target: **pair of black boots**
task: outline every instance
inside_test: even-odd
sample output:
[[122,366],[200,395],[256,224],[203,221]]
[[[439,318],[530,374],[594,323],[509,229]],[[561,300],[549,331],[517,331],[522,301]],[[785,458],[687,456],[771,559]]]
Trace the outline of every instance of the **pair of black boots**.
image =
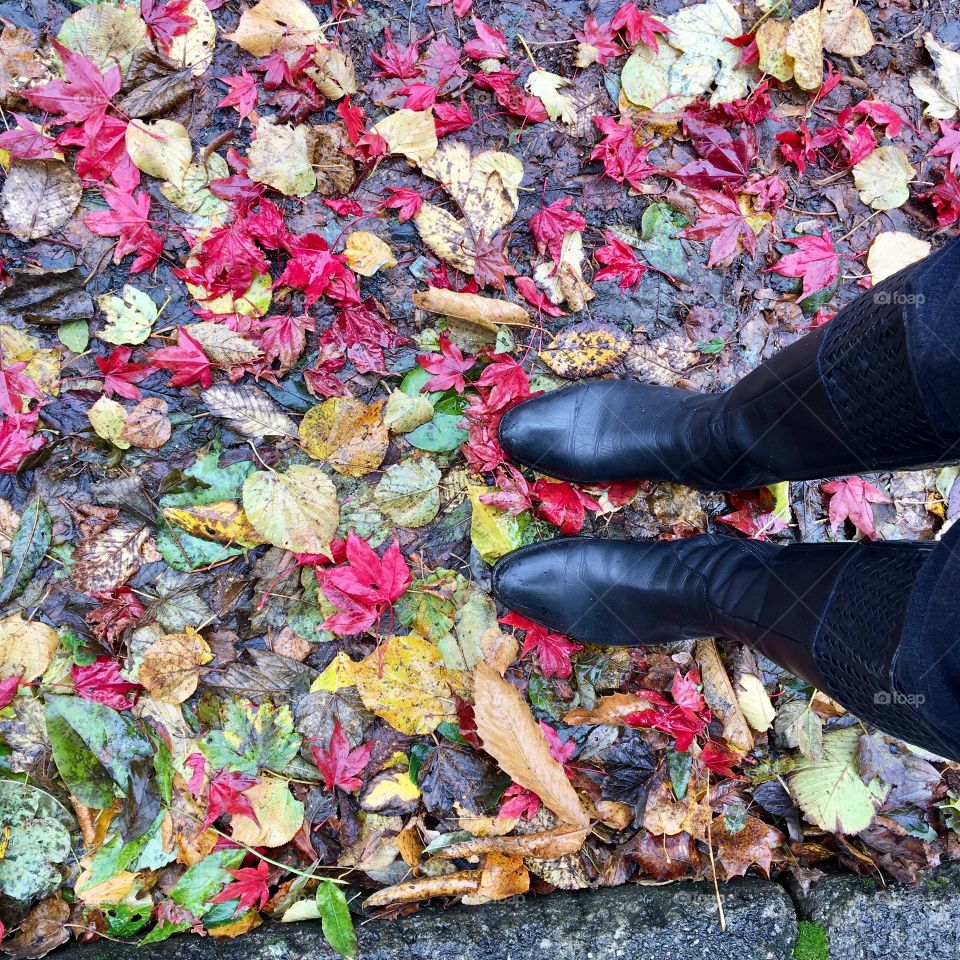
[[[858,716],[897,737],[944,757],[960,758],[960,555],[952,531],[939,542],[874,542],[779,545],[710,535],[663,543],[618,542],[583,538],[559,539],[517,550],[498,561],[493,574],[494,593],[505,606],[558,632],[588,643],[635,645],[717,634],[738,639],[833,697]],[[499,430],[502,446],[512,458],[552,477],[585,483],[641,479],[671,481],[706,490],[747,489],[782,480],[806,480],[881,470],[913,469],[960,460],[960,244],[959,240],[865,292],[831,321],[775,355],[725,393],[705,395],[629,381],[589,382],[527,400],[505,413]]]

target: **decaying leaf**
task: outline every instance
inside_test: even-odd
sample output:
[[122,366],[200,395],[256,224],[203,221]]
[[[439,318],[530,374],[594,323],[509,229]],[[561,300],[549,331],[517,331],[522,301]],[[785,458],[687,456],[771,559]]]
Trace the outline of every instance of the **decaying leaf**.
[[291,794],[289,787],[284,781],[272,778],[266,778],[248,788],[244,793],[257,819],[241,813],[233,816],[231,836],[233,840],[254,847],[278,847],[290,842],[300,829],[304,820],[304,805]]
[[38,679],[48,667],[58,646],[59,636],[53,628],[41,621],[25,620],[21,612],[15,612],[0,620],[0,679],[21,676],[22,682],[27,683]]
[[531,72],[525,82],[525,86],[531,94],[541,100],[551,120],[572,124],[575,120],[575,110],[573,102],[566,95],[559,93],[561,89],[569,85],[569,81],[563,77],[545,70],[538,69]]
[[136,7],[108,4],[90,4],[71,14],[64,22],[58,35],[58,40],[67,48],[81,54],[103,71],[118,65],[124,73],[130,64],[134,51],[147,43],[147,28]]
[[145,562],[159,558],[151,541],[149,527],[114,526],[104,530],[87,539],[83,540],[76,546],[73,556],[72,580],[78,589],[90,594],[107,593],[124,583]]
[[414,304],[420,309],[452,317],[472,323],[494,332],[502,325],[527,327],[532,325],[529,314],[523,307],[506,300],[429,286],[426,290],[416,291],[413,295]]
[[[46,324],[58,324],[90,319],[94,317],[94,300],[84,288],[82,275],[77,268],[48,269],[32,267],[10,269],[13,283],[0,292],[0,306],[7,315],[22,317],[27,323]],[[0,326],[0,337],[9,340],[13,329]],[[9,345],[5,342],[3,346],[6,359],[11,361]],[[9,330],[5,338],[4,329]]]
[[855,6],[853,0],[825,0],[822,7],[821,26],[823,46],[826,51],[843,57],[858,57],[869,53],[875,43],[868,18],[861,7]]
[[479,890],[482,874],[482,870],[468,870],[437,877],[422,877],[385,888],[367,898],[364,902],[364,906],[369,909],[384,906],[418,902],[435,897],[448,896],[463,896],[475,893]]
[[394,523],[409,528],[421,527],[431,522],[440,510],[440,498],[438,486],[442,474],[432,461],[409,461],[387,467],[374,492],[374,500],[386,516]]
[[336,472],[349,476],[362,476],[378,468],[384,459],[389,441],[388,430],[383,421],[383,401],[367,405],[348,397],[333,397],[310,409],[301,422],[299,430],[300,442],[307,453],[315,459],[327,462]]
[[131,444],[124,436],[127,417],[124,407],[116,401],[106,396],[101,396],[88,412],[88,418],[97,435],[120,449],[128,449]]
[[475,668],[475,720],[484,748],[513,780],[536,793],[547,807],[565,822],[576,826],[585,827],[589,824],[589,817],[560,764],[551,755],[549,745],[531,713],[529,707],[514,687],[482,660]]
[[611,324],[588,323],[580,325],[565,327],[539,355],[541,360],[557,375],[569,379],[576,379],[593,376],[606,372],[624,357],[632,341],[623,331]]
[[557,859],[579,852],[586,839],[587,830],[564,825],[540,832],[503,836],[476,837],[446,846],[436,852],[436,856],[445,859],[469,859],[480,855],[495,854],[534,857],[544,860]]
[[178,67],[188,68],[194,77],[202,75],[212,62],[217,34],[216,24],[212,14],[204,0],[189,0],[183,13],[194,22],[185,31],[173,37],[167,52],[169,57]]
[[923,35],[924,43],[933,60],[935,73],[925,70],[915,73],[910,79],[910,85],[916,96],[926,103],[924,114],[935,118],[949,120],[960,110],[960,54],[939,43],[931,32]]
[[718,652],[715,641],[711,638],[697,641],[696,658],[700,666],[704,696],[713,713],[723,724],[723,735],[725,740],[745,752],[753,749],[754,742],[752,734],[738,702],[737,697]]
[[105,317],[105,326],[97,335],[101,340],[117,345],[135,345],[145,342],[150,335],[158,314],[157,306],[149,295],[129,284],[125,284],[121,295],[105,294],[98,297],[98,305]]
[[186,632],[178,634],[166,634],[154,642],[144,653],[139,669],[139,680],[157,701],[169,703],[181,703],[193,694],[198,684],[201,667],[214,659],[205,640],[195,630],[187,628]]
[[614,693],[601,698],[592,709],[577,708],[567,712],[563,719],[567,725],[600,724],[621,725],[628,715],[651,707],[650,702],[639,695],[634,694]]
[[[231,429],[243,436],[257,438],[268,437],[297,436],[297,426],[280,408],[275,401],[260,389],[251,385],[237,386],[217,385],[205,391],[203,395],[204,402],[211,414],[226,421]],[[192,325],[192,330],[203,325]]]
[[186,507],[168,507],[163,510],[164,519],[193,536],[219,543],[244,547],[254,547],[265,542],[249,522],[242,507],[234,501],[222,501]]
[[252,362],[262,355],[256,343],[225,325],[217,322],[203,322],[190,325],[190,336],[199,343],[204,353],[212,363],[228,367]]
[[62,227],[70,220],[80,202],[82,190],[79,178],[67,164],[58,160],[16,160],[11,165],[0,196],[0,206],[9,229],[18,239],[26,241],[46,236]]
[[802,90],[816,90],[821,86],[823,77],[823,40],[821,26],[821,12],[819,8],[814,8],[796,19],[788,32],[783,49],[793,59],[793,79]]

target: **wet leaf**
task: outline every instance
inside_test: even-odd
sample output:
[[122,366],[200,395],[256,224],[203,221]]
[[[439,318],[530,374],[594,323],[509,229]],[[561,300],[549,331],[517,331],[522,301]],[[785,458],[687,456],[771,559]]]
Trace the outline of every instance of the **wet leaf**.
[[357,940],[345,895],[340,887],[332,881],[326,879],[320,881],[316,894],[316,906],[321,918],[324,937],[333,949],[347,960],[353,960],[357,954]]
[[374,234],[364,231],[353,231],[347,237],[344,252],[348,267],[360,276],[371,277],[382,269],[386,269],[396,266],[397,262],[389,246],[380,238]]
[[312,164],[308,127],[301,125],[277,124],[273,117],[261,117],[257,124],[256,135],[248,154],[250,178],[256,182],[267,184],[287,196],[305,197],[317,187],[317,177]]
[[9,559],[5,562],[0,580],[0,604],[4,604],[20,595],[43,560],[51,542],[52,525],[50,515],[40,499],[32,499],[28,504],[21,515],[10,544]]
[[441,476],[439,470],[433,462],[409,460],[387,468],[374,491],[374,500],[385,515],[393,522],[403,527],[414,528],[426,525],[436,517],[440,507],[440,498],[438,486]]
[[40,678],[51,662],[59,642],[57,632],[47,624],[36,620],[25,620],[21,612],[14,612],[0,620],[0,679],[19,676],[24,684]]
[[607,324],[591,323],[566,327],[538,356],[557,375],[571,380],[598,375],[609,370],[624,357],[630,346],[630,338],[617,327]]
[[126,130],[126,147],[132,161],[143,172],[160,180],[168,181],[181,188],[193,155],[193,148],[188,131],[182,124],[171,120],[160,120],[148,121],[138,120],[130,123]]
[[123,73],[130,65],[134,50],[147,44],[147,29],[136,8],[99,3],[86,6],[72,14],[65,20],[58,35],[58,40],[66,47],[84,56],[103,71],[118,65]]
[[58,160],[17,160],[12,162],[0,196],[0,208],[9,229],[18,239],[26,241],[44,237],[63,227],[72,217],[79,204],[82,192],[80,180],[70,167]]
[[916,173],[904,152],[897,146],[880,146],[853,167],[854,181],[864,203],[876,210],[889,210],[903,205],[909,198],[908,184],[912,181]]
[[256,821],[247,815],[235,814],[232,819],[231,838],[252,847],[277,847],[288,843],[298,832],[304,820],[304,805],[293,797],[287,784],[280,779],[264,778],[244,791],[244,795],[250,802],[256,817]]
[[255,438],[297,436],[297,426],[266,393],[254,386],[237,386],[217,385],[205,391],[203,395],[204,402],[211,414],[226,421],[230,428],[243,436]]
[[327,462],[337,472],[347,476],[359,477],[378,469],[385,455],[389,441],[387,428],[383,421],[383,402],[366,404],[348,397],[333,397],[307,411],[300,425],[299,437],[304,450],[313,458]]
[[146,293],[126,283],[123,288],[121,297],[111,294],[101,295],[98,299],[98,304],[105,317],[106,325],[97,335],[101,340],[118,345],[135,345],[145,342],[151,334],[153,325],[158,315],[158,310],[152,298]]
[[154,642],[144,653],[140,664],[138,676],[139,680],[157,701],[169,703],[180,703],[192,696],[198,684],[201,667],[213,659],[209,646],[199,633],[188,627],[184,633],[166,634]]

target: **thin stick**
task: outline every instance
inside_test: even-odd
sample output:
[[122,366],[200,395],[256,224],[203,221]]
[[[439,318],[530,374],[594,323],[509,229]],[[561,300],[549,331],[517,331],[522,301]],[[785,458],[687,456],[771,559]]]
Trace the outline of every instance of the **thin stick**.
[[[717,903],[720,932],[725,932],[726,928],[725,916],[718,883],[713,851],[712,834],[712,816],[707,822],[707,834],[708,850],[711,867],[712,879]],[[707,801],[709,804],[709,773],[707,779]]]

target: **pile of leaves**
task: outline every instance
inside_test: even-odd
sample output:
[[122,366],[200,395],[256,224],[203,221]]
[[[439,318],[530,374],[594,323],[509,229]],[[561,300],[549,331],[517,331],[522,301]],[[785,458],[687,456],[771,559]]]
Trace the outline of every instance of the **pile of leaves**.
[[709,530],[779,540],[935,538],[960,507],[956,468],[785,485],[724,496],[648,482],[582,490],[509,464],[496,438],[502,413],[524,398],[588,376],[623,376],[706,391],[723,389],[884,277],[927,255],[960,218],[960,37],[941,11],[909,0],[741,3],[417,0],[406,12],[371,1],[187,0],[65,3],[24,4],[0,35],[2,269],[0,311],[0,949],[14,958],[40,957],[71,937],[155,942],[181,932],[234,938],[263,921],[315,918],[340,954],[355,954],[354,915],[398,916],[435,897],[475,904],[522,895],[631,882],[789,872],[803,886],[831,865],[904,881],[957,852],[960,780],[956,766],[894,741],[737,644],[706,639],[667,650],[584,647],[494,606],[489,565],[512,548],[560,534],[676,539]]

